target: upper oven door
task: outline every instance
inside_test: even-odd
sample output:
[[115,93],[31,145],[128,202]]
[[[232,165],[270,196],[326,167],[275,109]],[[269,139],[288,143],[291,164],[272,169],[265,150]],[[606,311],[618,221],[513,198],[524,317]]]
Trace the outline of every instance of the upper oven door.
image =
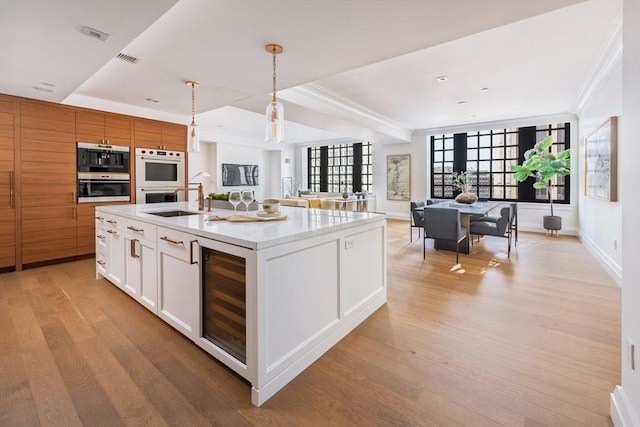
[[116,173],[124,173],[128,174],[130,171],[130,151],[129,147],[104,144],[98,144],[79,142],[77,144],[77,172]]
[[[136,154],[136,187],[161,187],[170,188],[185,187],[184,153],[176,152],[162,152],[160,151],[153,154]],[[157,155],[160,153],[167,153],[166,155]],[[172,153],[170,157],[168,153]]]

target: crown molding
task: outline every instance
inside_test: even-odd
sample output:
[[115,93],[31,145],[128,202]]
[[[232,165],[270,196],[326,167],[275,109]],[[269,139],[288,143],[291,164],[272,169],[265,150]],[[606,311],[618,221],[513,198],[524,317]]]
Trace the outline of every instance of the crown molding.
[[278,92],[278,97],[295,104],[359,125],[404,141],[411,141],[412,130],[404,128],[400,123],[369,109],[316,83],[309,83],[286,89]]
[[463,132],[480,131],[504,128],[530,126],[534,126],[547,123],[562,122],[577,122],[578,118],[574,113],[559,113],[561,114],[544,115],[506,119],[502,120],[472,123],[443,127],[418,129],[413,132],[415,137],[438,135]]
[[598,57],[590,71],[580,92],[573,105],[573,111],[580,113],[607,82],[617,68],[622,66],[623,48],[622,32],[623,28],[622,17],[621,11],[616,19],[617,23],[616,27],[608,41],[605,48]]

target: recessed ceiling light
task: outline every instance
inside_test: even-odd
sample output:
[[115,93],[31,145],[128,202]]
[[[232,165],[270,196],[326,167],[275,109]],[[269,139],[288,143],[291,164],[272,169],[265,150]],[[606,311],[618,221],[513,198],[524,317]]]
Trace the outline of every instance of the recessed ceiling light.
[[446,82],[448,79],[448,77],[446,76],[440,76],[436,78],[439,83]]
[[457,104],[459,105],[463,105],[467,103],[466,101],[458,101]]
[[149,102],[155,103],[159,103],[161,101],[151,98],[146,98],[145,100]]
[[83,26],[79,28],[79,32],[89,37],[102,41],[106,41],[110,36],[110,35],[106,33],[87,26]]

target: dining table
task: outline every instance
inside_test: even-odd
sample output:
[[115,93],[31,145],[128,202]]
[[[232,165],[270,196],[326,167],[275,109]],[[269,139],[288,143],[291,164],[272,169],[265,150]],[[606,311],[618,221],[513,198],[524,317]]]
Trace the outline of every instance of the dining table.
[[[477,201],[471,204],[461,203],[451,200],[424,206],[424,207],[413,209],[420,211],[431,208],[448,208],[457,209],[460,213],[460,220],[461,224],[466,230],[466,237],[464,242],[460,249],[461,252],[469,254],[470,230],[470,223],[473,217],[479,217],[484,216],[499,205],[499,202],[491,201]],[[443,241],[436,239],[434,245],[435,249],[455,250],[455,244],[452,245],[450,241]]]

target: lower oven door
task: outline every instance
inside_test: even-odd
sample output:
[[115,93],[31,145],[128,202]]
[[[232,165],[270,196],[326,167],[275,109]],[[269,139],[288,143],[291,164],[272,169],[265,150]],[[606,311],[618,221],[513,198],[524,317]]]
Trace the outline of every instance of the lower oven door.
[[153,203],[162,203],[184,201],[184,192],[175,193],[175,187],[170,188],[136,188],[136,203],[140,204]]
[[130,201],[130,179],[79,178],[78,181],[78,203],[99,202],[126,201]]

